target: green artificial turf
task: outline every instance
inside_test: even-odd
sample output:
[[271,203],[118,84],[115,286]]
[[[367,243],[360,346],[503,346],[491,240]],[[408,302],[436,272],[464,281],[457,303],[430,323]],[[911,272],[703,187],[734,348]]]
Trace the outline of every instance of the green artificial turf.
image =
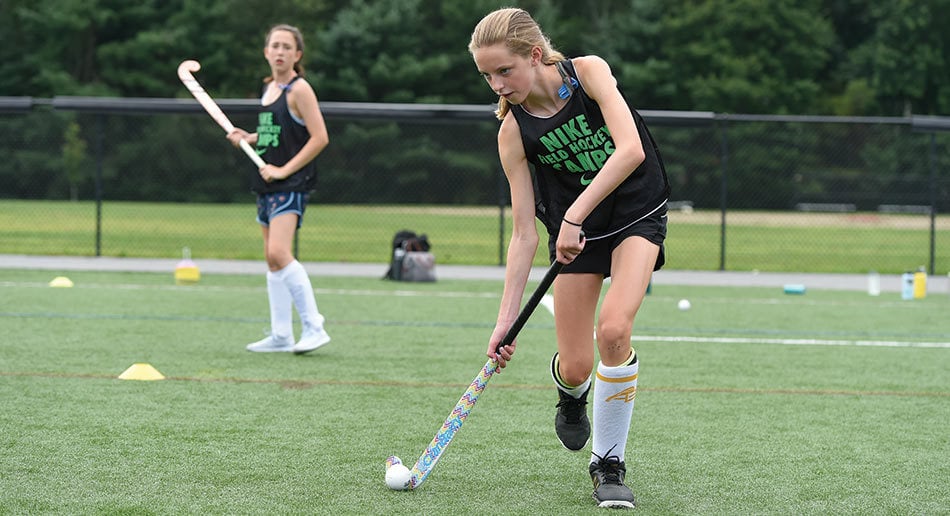
[[[1,270],[0,289],[0,514],[603,514],[590,498],[589,453],[567,453],[553,435],[555,395],[548,370],[555,339],[551,314],[540,306],[520,335],[515,360],[491,384],[425,484],[411,492],[392,492],[384,485],[384,459],[393,454],[412,465],[481,367],[499,302],[500,281],[444,280],[429,284],[396,283],[364,278],[311,278],[333,342],[309,355],[253,354],[243,349],[269,326],[264,277],[205,274],[196,286],[176,286],[169,274],[70,272],[73,288],[47,287],[55,272]],[[863,293],[813,290],[802,296],[786,296],[780,289],[654,285],[637,318],[633,343],[640,358],[640,381],[627,449],[628,482],[638,497],[637,514],[946,514],[950,491],[950,374],[950,295],[935,293],[922,300],[902,301],[895,292],[872,298]],[[120,380],[118,375],[137,362],[151,365],[167,378],[159,381]],[[683,312],[675,306],[680,298],[690,298],[693,309]]]

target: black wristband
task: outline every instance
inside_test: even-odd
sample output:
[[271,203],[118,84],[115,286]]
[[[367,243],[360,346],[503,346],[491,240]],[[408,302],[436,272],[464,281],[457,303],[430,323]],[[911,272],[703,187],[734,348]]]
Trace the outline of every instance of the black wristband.
[[572,226],[578,227],[582,227],[582,224],[575,223],[570,221],[565,218],[562,218],[562,221]]

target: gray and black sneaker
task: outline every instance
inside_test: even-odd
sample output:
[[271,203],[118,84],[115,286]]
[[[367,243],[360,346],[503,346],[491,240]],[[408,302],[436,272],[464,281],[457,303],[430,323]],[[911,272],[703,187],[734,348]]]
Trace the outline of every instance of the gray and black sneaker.
[[555,428],[557,436],[564,447],[572,451],[579,451],[585,447],[589,439],[591,431],[590,422],[586,413],[587,397],[590,389],[588,388],[580,398],[575,398],[558,388],[559,400],[556,406],[558,410],[555,419]]
[[592,496],[601,508],[633,508],[636,502],[632,492],[624,483],[625,471],[625,464],[616,456],[608,456],[590,464],[589,471],[594,488]]

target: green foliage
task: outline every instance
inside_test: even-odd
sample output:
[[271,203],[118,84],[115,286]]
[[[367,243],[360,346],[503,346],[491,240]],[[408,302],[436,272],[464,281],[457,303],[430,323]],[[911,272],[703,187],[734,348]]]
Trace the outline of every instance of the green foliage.
[[63,142],[63,131],[71,116],[66,114],[49,110],[40,110],[31,114],[28,124],[20,117],[0,117],[0,151],[4,157],[4,165],[0,169],[0,177],[3,185],[2,196],[22,199],[45,198],[65,198],[68,192],[65,186],[64,164],[62,154]]
[[108,24],[116,13],[99,1],[73,0],[43,0],[37,1],[12,0],[1,4],[0,25],[7,41],[16,41],[15,45],[7,44],[0,52],[0,80],[4,81],[2,90],[10,95],[51,96],[55,94],[112,94],[116,91],[103,86],[98,80],[95,59],[96,46],[103,41],[96,36],[96,27]]
[[874,91],[865,78],[850,80],[844,90],[840,95],[835,95],[829,99],[830,110],[834,116],[863,116],[872,114],[875,104]]
[[43,97],[59,95],[112,95],[130,97],[176,96],[182,94],[175,71],[180,61],[191,58],[201,61],[208,77],[221,87],[215,91],[242,97],[259,94],[256,88],[249,88],[255,75],[266,75],[267,69],[261,53],[265,34],[270,26],[281,22],[306,23],[309,30],[320,30],[330,2],[301,2],[294,0],[217,0],[213,2],[186,0],[131,2],[111,0],[41,0],[37,2],[11,0],[0,5],[0,31],[19,43],[0,50],[0,90],[9,95],[29,95]]
[[[269,73],[261,52],[266,31],[276,23],[289,22],[301,28],[307,44],[303,61],[322,101],[487,103],[495,100],[475,72],[466,48],[473,25],[488,11],[508,4],[493,0],[456,0],[443,2],[343,0],[183,0],[128,2],[113,0],[7,0],[0,4],[0,33],[11,43],[0,49],[0,92],[5,95],[112,95],[129,97],[186,96],[173,71],[182,59],[197,59],[203,63],[202,77],[216,96],[247,98],[260,95],[259,78]],[[606,58],[637,107],[751,113],[898,115],[905,114],[943,114],[950,111],[950,32],[950,0],[876,2],[868,0],[778,0],[770,3],[751,0],[625,0],[611,1],[526,0],[521,5],[532,13],[558,48],[570,56],[597,54]]]
[[[598,54],[607,60],[632,105],[640,109],[674,109],[678,104],[672,102],[677,96],[678,80],[671,80],[675,64],[668,58],[664,19],[664,14],[668,12],[667,3],[651,0],[628,0],[628,8],[608,14],[604,29],[585,32],[590,39],[588,52]],[[698,106],[697,110],[706,109]]]
[[665,41],[671,70],[680,78],[672,107],[679,109],[697,109],[737,113],[800,113],[809,111],[820,88],[815,78],[828,62],[833,33],[832,27],[817,11],[817,1],[809,2],[786,0],[765,3],[754,0],[711,0],[700,2],[689,2],[668,14]]
[[486,2],[473,2],[465,4],[411,0],[393,0],[385,2],[355,0],[337,12],[332,23],[319,36],[321,51],[317,59],[317,82],[322,98],[349,101],[456,103],[472,97],[464,94],[485,87],[476,74],[466,48],[471,28],[485,10],[478,7]]
[[917,1],[898,0],[883,4],[875,45],[875,68],[874,83],[881,98],[894,104],[906,114],[915,113],[950,113],[950,36],[946,29],[950,23],[950,1],[944,0]]

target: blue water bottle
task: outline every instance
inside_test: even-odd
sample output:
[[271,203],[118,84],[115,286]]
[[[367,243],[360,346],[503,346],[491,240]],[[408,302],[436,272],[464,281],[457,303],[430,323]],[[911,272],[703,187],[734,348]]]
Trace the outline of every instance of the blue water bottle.
[[907,272],[903,273],[901,278],[902,290],[902,299],[907,300],[913,299],[914,295],[914,274],[908,270]]

